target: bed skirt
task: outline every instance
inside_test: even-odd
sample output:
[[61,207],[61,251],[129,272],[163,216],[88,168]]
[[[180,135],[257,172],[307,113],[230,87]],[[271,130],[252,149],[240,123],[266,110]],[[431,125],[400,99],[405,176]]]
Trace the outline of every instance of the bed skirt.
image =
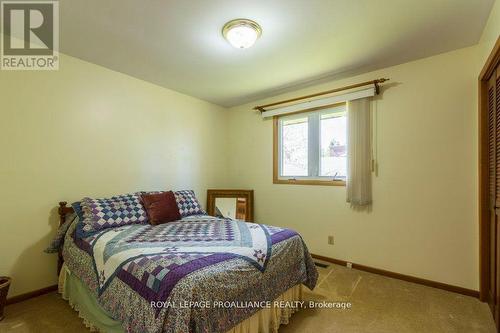
[[[123,333],[124,331],[120,322],[113,319],[106,312],[98,303],[96,299],[82,282],[73,274],[69,270],[66,265],[63,265],[59,277],[58,289],[63,299],[67,300],[72,308],[77,311],[85,326],[94,332],[115,333]],[[277,333],[281,324],[288,324],[290,316],[298,309],[272,307],[260,310],[249,318],[243,321],[226,333]],[[288,301],[290,302],[302,300],[302,285],[298,285],[288,290],[277,298],[275,301]]]

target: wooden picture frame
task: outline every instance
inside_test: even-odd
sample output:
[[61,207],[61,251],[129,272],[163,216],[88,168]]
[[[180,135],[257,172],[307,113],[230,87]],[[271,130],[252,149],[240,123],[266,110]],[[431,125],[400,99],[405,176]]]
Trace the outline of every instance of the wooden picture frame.
[[245,198],[246,206],[246,214],[245,221],[249,222],[253,222],[253,190],[229,189],[207,189],[207,211],[208,215],[215,216],[215,202],[216,198]]

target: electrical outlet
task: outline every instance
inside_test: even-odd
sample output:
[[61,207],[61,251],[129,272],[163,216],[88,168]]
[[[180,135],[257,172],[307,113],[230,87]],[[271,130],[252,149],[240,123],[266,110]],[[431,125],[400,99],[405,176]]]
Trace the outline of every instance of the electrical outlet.
[[352,263],[351,262],[347,262],[346,265],[347,268],[351,269],[352,267]]
[[334,245],[334,237],[335,236],[331,235],[329,236],[328,237],[328,244],[333,245]]

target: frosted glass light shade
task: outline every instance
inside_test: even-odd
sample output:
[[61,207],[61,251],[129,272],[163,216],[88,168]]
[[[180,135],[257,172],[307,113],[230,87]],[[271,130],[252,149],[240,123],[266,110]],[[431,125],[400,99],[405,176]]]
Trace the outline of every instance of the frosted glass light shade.
[[262,30],[259,25],[255,22],[250,20],[244,19],[236,19],[238,20],[233,20],[225,24],[222,31],[224,37],[233,47],[243,49],[251,47],[256,41],[260,37]]

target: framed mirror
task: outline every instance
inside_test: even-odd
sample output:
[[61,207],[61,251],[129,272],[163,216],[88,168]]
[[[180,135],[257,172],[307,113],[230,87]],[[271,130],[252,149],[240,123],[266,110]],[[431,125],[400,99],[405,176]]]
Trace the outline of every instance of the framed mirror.
[[219,217],[225,217],[249,222],[253,222],[253,190],[225,189],[209,189],[207,192],[207,211],[209,215]]

